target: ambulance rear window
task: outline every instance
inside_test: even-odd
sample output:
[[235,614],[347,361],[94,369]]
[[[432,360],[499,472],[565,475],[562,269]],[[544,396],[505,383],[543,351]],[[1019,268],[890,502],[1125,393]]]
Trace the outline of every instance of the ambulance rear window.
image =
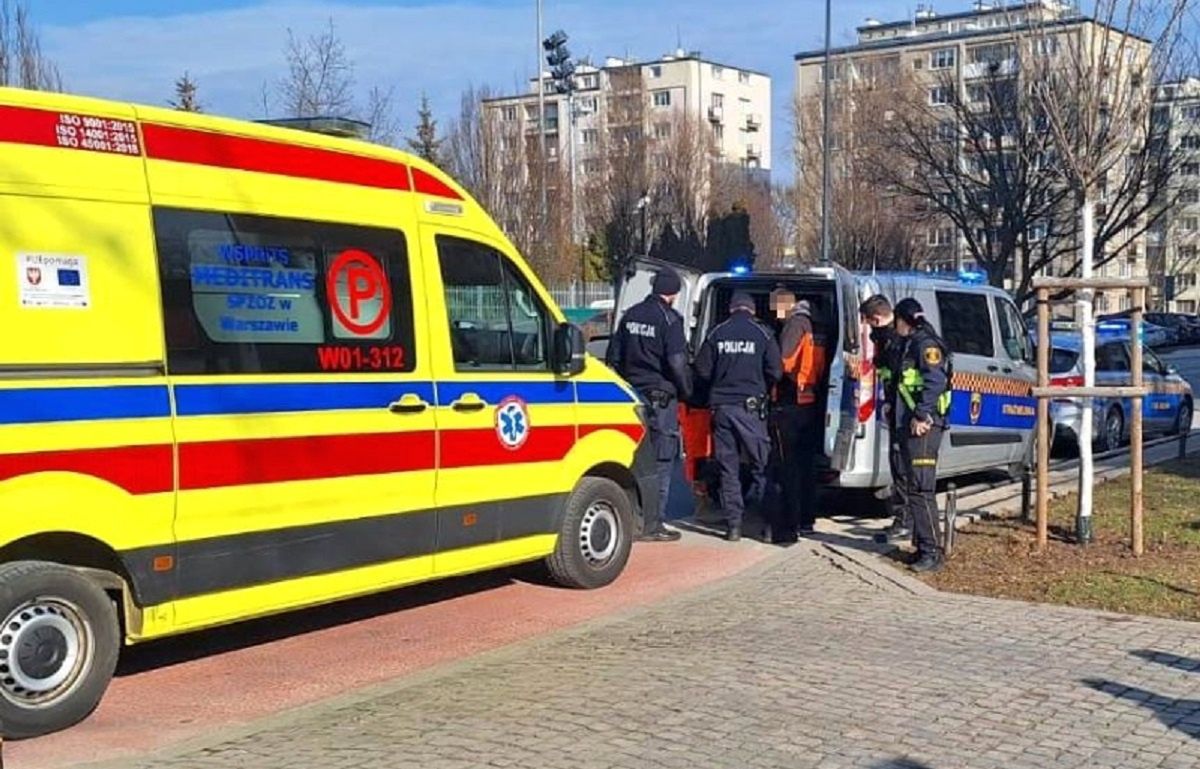
[[411,301],[405,238],[400,231],[269,217],[163,209],[154,210],[161,273],[170,370],[174,373],[202,374],[289,373],[356,371],[411,371],[414,366]]

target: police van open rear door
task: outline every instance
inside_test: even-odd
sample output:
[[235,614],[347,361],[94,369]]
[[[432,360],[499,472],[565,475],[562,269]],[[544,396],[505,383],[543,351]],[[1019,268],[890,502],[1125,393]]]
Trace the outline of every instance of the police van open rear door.
[[849,370],[846,360],[847,355],[856,356],[863,354],[863,332],[858,310],[861,301],[858,277],[842,267],[835,265],[827,268],[817,267],[814,271],[830,270],[837,285],[837,297],[841,327],[838,334],[838,344],[831,357],[829,385],[827,405],[826,444],[825,448],[832,470],[843,473],[851,468],[855,445],[859,437],[860,412],[863,396],[873,399],[873,392],[860,393],[862,384],[857,377],[857,372]]
[[683,316],[685,337],[690,345],[698,314],[698,287],[701,277],[700,272],[681,266],[646,257],[637,259],[631,262],[624,275],[617,294],[613,316],[613,327],[630,307],[644,300],[651,291],[653,279],[656,273],[665,268],[673,269],[681,278],[682,288],[674,307]]

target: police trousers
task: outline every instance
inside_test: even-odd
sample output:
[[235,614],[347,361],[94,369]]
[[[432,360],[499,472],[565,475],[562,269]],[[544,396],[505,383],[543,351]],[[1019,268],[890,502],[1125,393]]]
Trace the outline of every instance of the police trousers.
[[[730,527],[741,527],[746,504],[757,505],[762,501],[766,488],[766,471],[770,450],[770,438],[765,421],[757,412],[753,412],[743,405],[723,405],[712,406],[712,433],[714,448],[714,458],[719,469],[721,505]],[[750,484],[744,499],[741,484],[741,452],[746,454],[749,464]]]
[[821,411],[815,405],[786,404],[772,412],[772,437],[778,464],[777,473],[782,491],[772,525],[775,539],[794,537],[798,528],[809,528],[815,524],[817,495],[816,460],[823,432],[820,428]]
[[658,508],[644,510],[643,531],[649,533],[661,528],[666,516],[670,487],[676,461],[680,454],[681,441],[678,414],[678,401],[673,397],[658,402],[664,405],[656,405],[650,396],[644,394],[643,398],[648,405],[648,438],[655,453],[657,478],[659,490]]
[[912,519],[909,507],[909,489],[911,470],[904,453],[904,445],[907,436],[898,432],[898,428],[892,424],[889,433],[889,447],[888,456],[891,479],[891,495],[889,501],[889,510],[894,517],[895,525],[911,529]]
[[944,432],[943,427],[935,425],[923,436],[912,435],[910,426],[906,425],[907,435],[903,436],[902,453],[903,461],[910,473],[906,484],[907,508],[912,521],[915,547],[920,555],[940,555],[941,551],[938,529],[939,514],[936,501],[936,475],[938,454]]

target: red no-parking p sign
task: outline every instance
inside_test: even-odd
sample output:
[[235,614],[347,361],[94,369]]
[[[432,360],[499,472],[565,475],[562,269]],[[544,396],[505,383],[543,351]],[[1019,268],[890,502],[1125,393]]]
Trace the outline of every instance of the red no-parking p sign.
[[334,315],[347,330],[356,335],[367,336],[375,333],[386,323],[390,315],[392,302],[391,288],[381,265],[375,258],[365,251],[358,249],[347,249],[336,257],[327,274],[327,295]]

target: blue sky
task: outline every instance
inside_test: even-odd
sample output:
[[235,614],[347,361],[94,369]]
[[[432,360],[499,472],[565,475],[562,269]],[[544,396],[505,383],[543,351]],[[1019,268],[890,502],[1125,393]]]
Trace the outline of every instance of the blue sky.
[[[426,91],[442,124],[448,123],[467,84],[486,85],[508,92],[523,88],[534,71],[535,0],[181,0],[31,0],[35,21],[41,28],[44,50],[59,64],[69,91],[104,97],[160,104],[171,97],[173,80],[186,69],[199,84],[201,100],[209,112],[249,118],[262,117],[262,84],[277,80],[284,68],[282,50],[289,27],[299,34],[317,31],[331,18],[356,67],[356,85],[362,93],[374,85],[394,88],[400,116],[407,129],[414,120],[420,93]],[[607,55],[632,55],[644,61],[674,49],[678,39],[707,58],[771,74],[774,97],[774,167],[777,179],[791,179],[789,98],[794,84],[792,54],[822,45],[824,3],[820,0],[545,0],[546,34],[559,26],[570,32],[572,53],[600,59]],[[852,41],[853,27],[869,16],[890,19],[909,14],[909,4],[876,0],[834,0],[834,44]],[[969,7],[964,1],[938,5],[944,13]]]

